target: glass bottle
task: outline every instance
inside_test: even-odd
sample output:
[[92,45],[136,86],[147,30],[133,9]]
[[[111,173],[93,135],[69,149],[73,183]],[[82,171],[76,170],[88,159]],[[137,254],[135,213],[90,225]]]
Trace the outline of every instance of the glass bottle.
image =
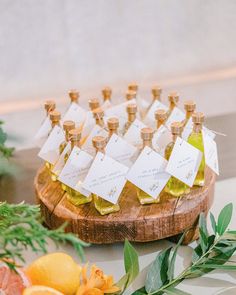
[[164,125],[167,119],[168,115],[167,116],[167,111],[163,109],[158,109],[155,113],[155,117],[157,129],[158,129],[163,125]]
[[[185,184],[183,182],[172,176],[171,177],[166,185],[165,189],[165,193],[166,192],[176,197],[179,197],[190,192],[190,188]],[[183,126],[181,122],[175,122],[171,124],[171,128],[172,136],[173,140],[167,146],[165,150],[165,156],[166,160],[169,160],[170,157],[177,138],[178,137],[180,137],[182,133]]]
[[[93,198],[95,207],[98,212],[102,215],[110,214],[111,213],[118,212],[120,209],[120,207],[118,203],[116,204],[114,204],[102,198],[95,194],[93,194]],[[107,141],[105,137],[101,136],[95,136],[92,140],[94,148],[96,149],[96,153],[97,152],[105,153],[105,148]]]
[[179,94],[176,92],[172,92],[168,95],[169,105],[168,116],[170,115],[174,108],[178,106],[179,98]]
[[73,89],[68,92],[70,99],[71,103],[74,103],[79,104],[79,91],[75,89]]
[[47,100],[46,102],[45,100],[44,107],[46,112],[46,116],[49,116],[50,112],[55,110],[56,106],[56,105],[55,101],[51,100]]
[[[87,203],[91,202],[92,200],[92,195],[91,195],[88,197],[84,196],[84,195],[68,186],[64,185],[66,186],[64,187],[67,193],[67,197],[68,201],[77,206]],[[81,132],[82,131],[78,128],[77,128],[69,131],[69,135],[71,143],[71,148],[66,154],[64,158],[64,162],[66,163],[74,147],[76,146],[80,148]]]
[[96,98],[92,98],[94,99],[90,99],[89,102],[89,107],[91,111],[93,111],[98,108],[100,107],[100,103],[98,99]]
[[202,126],[204,122],[204,114],[200,112],[198,112],[192,114],[193,128],[193,130],[189,137],[187,141],[193,146],[198,149],[203,153],[202,159],[200,164],[199,169],[194,182],[194,185],[199,186],[204,186],[205,182],[205,169],[206,163],[205,165],[204,146],[202,132]]
[[126,93],[126,100],[128,101],[136,98],[136,92],[132,90],[128,90]]
[[[146,128],[142,128],[141,131],[141,137],[143,141],[143,144],[142,149],[143,149],[147,146],[151,148],[152,148],[152,142],[154,131],[152,128],[148,128],[148,127]],[[139,201],[141,205],[157,203],[159,202],[158,198],[154,198],[139,188],[137,188],[137,196]]]
[[93,116],[95,120],[95,123],[101,127],[104,128],[105,124],[104,119],[104,113],[103,109],[99,108],[95,108],[97,109],[93,110]]
[[192,116],[192,115],[195,111],[196,109],[196,105],[195,101],[191,100],[186,101],[184,103],[184,107],[186,114],[185,119],[183,121],[183,127],[185,127],[188,121]]
[[109,140],[113,134],[118,134],[119,122],[118,118],[114,117],[110,118],[107,121],[108,133],[109,131],[108,140]]
[[135,121],[137,112],[137,105],[132,103],[133,104],[128,104],[126,108],[127,113],[128,117],[128,119],[126,123],[125,124],[124,129],[122,133],[123,133],[123,135],[127,132],[131,124]]
[[112,91],[113,90],[109,87],[106,87],[102,89],[102,93],[104,102],[108,101],[106,100],[111,101]]

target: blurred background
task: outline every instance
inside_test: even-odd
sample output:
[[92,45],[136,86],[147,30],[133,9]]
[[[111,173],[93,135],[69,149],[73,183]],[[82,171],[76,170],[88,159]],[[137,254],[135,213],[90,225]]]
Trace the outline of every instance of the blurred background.
[[89,0],[85,1],[81,0],[0,0],[0,119],[5,121],[5,130],[22,139],[15,144],[19,149],[32,146],[32,137],[38,128],[44,116],[43,103],[45,99],[54,98],[62,111],[69,102],[67,91],[72,88],[79,88],[82,104],[86,104],[87,100],[92,97],[101,97],[101,88],[107,85],[112,87],[115,99],[122,99],[128,84],[133,81],[139,82],[141,94],[144,98],[151,99],[150,90],[153,84],[160,84],[163,88],[163,97],[165,101],[169,91],[176,90],[180,93],[182,102],[187,99],[196,99],[198,109],[206,113],[208,118],[236,112],[236,0],[202,0]]

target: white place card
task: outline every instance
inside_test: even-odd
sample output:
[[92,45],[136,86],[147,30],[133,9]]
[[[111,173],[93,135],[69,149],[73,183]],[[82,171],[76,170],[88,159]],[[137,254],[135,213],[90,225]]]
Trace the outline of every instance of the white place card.
[[178,137],[176,141],[170,157],[166,168],[166,172],[170,173],[173,176],[183,182],[187,185],[191,187],[192,187],[198,171],[202,157],[202,152],[201,152],[196,148],[191,145],[179,137]]
[[129,167],[133,164],[133,159],[138,152],[138,149],[132,145],[122,138],[115,134],[113,134],[109,140],[107,144],[105,149],[106,155],[110,156],[111,157],[117,161],[120,162]]
[[215,141],[212,138],[210,134],[204,131],[203,130],[203,135],[204,149],[205,159],[206,165],[210,167],[218,176],[219,174],[219,165],[218,160],[217,145]]
[[84,150],[91,154],[91,155],[95,155],[96,152],[94,147],[93,146],[92,141],[93,137],[98,136],[102,136],[106,137],[108,136],[108,132],[104,129],[99,126],[100,125],[95,125],[89,134],[86,140],[82,146],[83,150]]
[[215,139],[216,135],[217,134],[213,131],[204,126],[203,127],[203,131],[209,135],[209,137],[212,137],[210,138]]
[[170,131],[166,126],[163,125],[158,128],[158,129],[154,134],[152,144],[153,144],[153,148],[159,153],[164,156],[165,149],[168,144],[172,141],[172,135]]
[[71,147],[71,143],[69,142],[65,147],[64,149],[60,155],[57,161],[53,167],[52,172],[56,175],[58,176],[63,168],[65,164],[65,157],[66,153],[68,153],[70,151]]
[[69,120],[75,121],[76,127],[78,127],[85,121],[86,117],[86,111],[76,103],[74,102],[72,102],[69,107],[64,116],[62,120],[63,122]]
[[61,143],[65,140],[65,136],[64,132],[62,128],[58,126],[55,126],[51,132],[49,136],[43,146],[39,152],[38,156],[44,160],[54,165],[55,164],[59,157],[59,147]]
[[130,143],[131,144],[135,146],[142,146],[141,129],[147,127],[143,122],[137,119],[130,125],[130,126],[124,136],[124,139]]
[[127,175],[127,179],[145,192],[149,195],[156,199],[165,186],[169,179],[170,179],[171,175],[165,171],[168,162],[159,154],[149,147],[145,147],[142,151],[137,159],[129,171]]
[[84,181],[82,186],[89,191],[114,204],[116,204],[125,185],[126,181],[126,175],[129,168],[106,155],[102,153],[98,152],[86,177]]
[[45,119],[37,132],[34,137],[34,142],[37,147],[42,147],[46,140],[51,130],[51,122],[49,117],[48,115]]
[[110,100],[106,100],[102,105],[101,108],[105,111],[113,106],[112,105],[112,104]]
[[160,109],[168,110],[168,107],[164,104],[162,103],[158,100],[157,100],[153,102],[146,115],[145,119],[147,119],[151,121],[154,121],[155,123],[155,112]]
[[58,178],[61,182],[82,194],[87,197],[90,196],[91,192],[87,190],[82,187],[83,182],[88,172],[93,160],[93,157],[84,151],[77,147],[74,147],[69,157]]
[[176,107],[175,107],[171,113],[168,119],[167,120],[165,125],[170,129],[172,123],[175,122],[181,122],[185,119],[185,115],[183,111]]

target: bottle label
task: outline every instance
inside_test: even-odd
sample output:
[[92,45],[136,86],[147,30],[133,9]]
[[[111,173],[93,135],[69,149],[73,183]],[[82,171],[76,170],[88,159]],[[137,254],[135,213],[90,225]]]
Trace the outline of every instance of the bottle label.
[[84,196],[89,197],[91,193],[91,192],[87,190],[82,187],[82,184],[88,172],[93,160],[93,157],[84,151],[79,148],[75,146],[71,152],[71,153],[58,178],[61,182],[68,186],[84,195]]
[[219,165],[218,160],[217,145],[216,143],[209,133],[204,130],[202,132],[203,135],[204,151],[206,165],[212,169],[218,176],[219,174]]
[[126,175],[129,169],[128,167],[122,164],[108,156],[100,152],[98,152],[92,164],[84,181],[82,186],[86,189],[97,195],[102,198],[114,204],[118,202],[119,197],[125,185],[126,181]]
[[71,147],[71,143],[69,142],[65,147],[61,154],[60,155],[56,163],[53,167],[52,172],[56,175],[58,176],[63,168],[65,164],[65,157],[66,153],[68,153],[70,151]]
[[62,128],[58,126],[55,126],[52,130],[46,141],[42,147],[38,154],[39,157],[53,165],[55,164],[59,157],[59,147],[61,143],[65,140],[65,136],[64,132]]
[[49,116],[47,116],[45,120],[43,122],[39,129],[34,137],[34,142],[36,146],[41,148],[45,142],[47,138],[49,133],[51,130],[51,122],[49,118]]
[[140,132],[141,132],[141,129],[147,127],[143,122],[137,119],[130,125],[130,126],[124,136],[124,139],[128,141],[131,144],[135,146],[141,146],[142,144],[142,140]]
[[66,112],[62,120],[63,122],[69,120],[75,122],[76,126],[77,127],[78,127],[85,121],[86,117],[86,111],[76,103],[72,102],[70,105],[70,106]]
[[164,156],[165,149],[168,143],[170,143],[172,139],[172,135],[170,131],[166,126],[163,125],[158,128],[158,129],[154,134],[152,142],[154,150],[155,150],[160,153],[160,154]]
[[127,179],[148,194],[154,198],[158,198],[159,194],[163,189],[171,176],[170,174],[165,171],[168,162],[159,154],[149,147],[145,147],[142,151],[137,159],[129,171],[127,175]]
[[201,162],[202,156],[202,152],[185,141],[179,137],[178,137],[173,148],[168,164],[166,168],[166,172],[170,173],[173,176],[183,182],[187,185],[191,187],[192,187],[198,171]]
[[176,107],[175,107],[171,113],[169,117],[166,122],[166,127],[170,129],[172,123],[175,122],[181,122],[185,119],[185,115],[183,111]]

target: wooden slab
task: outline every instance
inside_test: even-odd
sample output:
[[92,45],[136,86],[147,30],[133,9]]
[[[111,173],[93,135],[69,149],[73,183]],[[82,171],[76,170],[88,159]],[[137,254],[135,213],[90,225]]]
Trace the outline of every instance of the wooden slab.
[[187,230],[185,244],[198,237],[197,225],[198,217],[201,212],[207,213],[213,201],[215,180],[215,174],[209,169],[206,170],[206,185],[202,188],[193,188],[190,194],[178,199],[164,193],[159,204],[141,206],[137,200],[135,187],[129,183],[124,189],[120,201],[121,210],[113,214],[102,216],[97,212],[92,202],[81,206],[77,207],[72,204],[67,200],[66,193],[63,193],[59,182],[52,182],[49,174],[45,168],[41,168],[38,172],[35,179],[35,187],[38,203],[40,204],[45,222],[50,228],[56,228],[67,220],[69,222],[66,230],[76,233],[83,241],[100,244],[111,243],[122,241],[126,238],[131,241],[144,242],[163,239],[176,236]]

